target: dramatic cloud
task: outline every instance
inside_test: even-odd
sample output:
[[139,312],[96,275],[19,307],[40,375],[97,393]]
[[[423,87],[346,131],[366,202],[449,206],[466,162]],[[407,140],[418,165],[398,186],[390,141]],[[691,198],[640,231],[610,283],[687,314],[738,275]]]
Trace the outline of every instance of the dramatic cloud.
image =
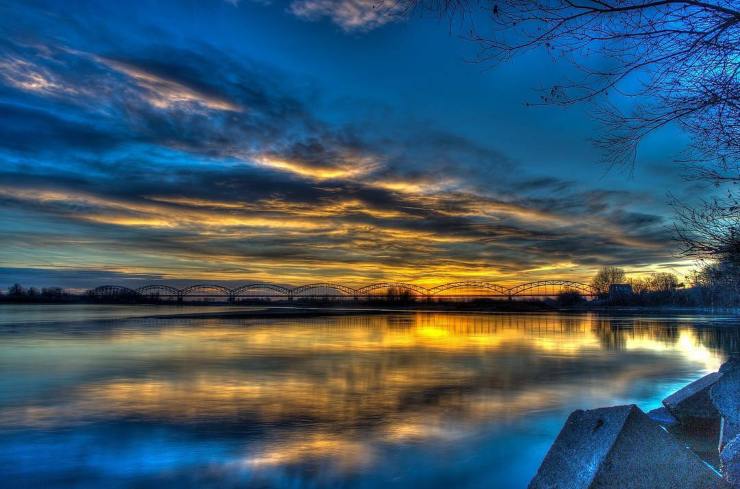
[[201,93],[194,89],[175,81],[164,78],[135,66],[112,60],[100,60],[113,69],[130,77],[144,91],[143,96],[154,108],[173,110],[179,108],[186,110],[197,110],[198,108],[227,111],[241,111],[242,109],[229,101],[209,94]]
[[[5,270],[23,270],[24,276],[39,277],[28,270],[43,268],[56,280],[65,275],[75,282],[98,280],[103,270],[113,279],[207,279],[223,281],[268,280],[292,284],[326,278],[358,283],[387,278],[429,284],[468,277],[509,283],[531,278],[581,278],[603,263],[639,268],[673,265],[666,217],[636,204],[653,198],[637,191],[619,191],[589,187],[575,181],[538,173],[494,145],[388,111],[381,125],[353,113],[341,115],[322,90],[292,74],[246,58],[228,55],[202,43],[182,44],[163,36],[157,45],[93,40],[88,32],[63,24],[43,24],[46,30],[61,30],[53,44],[33,35],[10,36],[0,44],[0,108],[7,123],[0,126],[0,251]],[[346,29],[369,29],[392,19],[364,2],[299,2],[292,5],[292,12],[312,19],[327,15]]]
[[288,6],[291,13],[301,18],[311,21],[316,21],[326,17],[345,31],[368,31],[379,27],[402,18],[406,8],[403,3],[392,0],[295,0]]

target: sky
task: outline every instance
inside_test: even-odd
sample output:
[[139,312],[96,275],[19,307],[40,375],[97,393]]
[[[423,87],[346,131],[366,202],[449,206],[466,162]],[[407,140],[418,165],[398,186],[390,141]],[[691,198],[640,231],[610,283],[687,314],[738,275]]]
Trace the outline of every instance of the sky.
[[17,281],[27,285],[84,288],[109,283],[131,286],[154,282],[186,283],[207,281],[228,284],[263,280],[292,285],[327,280],[359,285],[385,279],[429,285],[465,279],[511,284],[550,278],[586,280],[602,265],[618,265],[635,274],[657,271],[687,272],[690,263],[676,256],[669,197],[697,199],[705,190],[686,180],[675,161],[686,139],[676,128],[667,128],[645,140],[633,168],[610,168],[590,141],[601,129],[586,107],[531,107],[538,90],[573,74],[573,65],[535,50],[501,65],[475,62],[477,45],[460,35],[455,23],[427,13],[401,11],[389,3],[382,9],[365,0],[211,1],[155,1],[125,2],[0,2],[0,287]]

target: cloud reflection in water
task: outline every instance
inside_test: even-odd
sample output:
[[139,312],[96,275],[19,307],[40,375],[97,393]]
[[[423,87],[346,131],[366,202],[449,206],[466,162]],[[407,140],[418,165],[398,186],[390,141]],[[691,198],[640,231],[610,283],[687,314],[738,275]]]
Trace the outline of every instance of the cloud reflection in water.
[[397,483],[433,486],[465,471],[463,485],[506,484],[524,487],[569,410],[631,401],[650,409],[673,387],[718,367],[724,357],[723,346],[738,336],[737,328],[696,327],[691,320],[610,320],[595,316],[416,314],[257,321],[219,320],[158,321],[146,320],[72,325],[65,327],[26,327],[12,335],[7,328],[1,332],[0,357],[5,376],[0,404],[0,464],[31,487],[69,476],[92,488],[98,477],[132,479],[141,484],[220,485],[312,486],[353,484],[368,487]]

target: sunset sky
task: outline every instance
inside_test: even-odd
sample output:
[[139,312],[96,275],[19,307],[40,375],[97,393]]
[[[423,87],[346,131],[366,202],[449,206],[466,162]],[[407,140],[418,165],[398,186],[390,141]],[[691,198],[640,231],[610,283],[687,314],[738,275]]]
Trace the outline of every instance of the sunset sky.
[[608,168],[590,141],[600,128],[588,114],[589,107],[526,107],[540,89],[569,76],[572,67],[535,51],[500,66],[472,62],[477,48],[443,18],[377,8],[363,0],[216,1],[157,1],[144,2],[0,2],[0,287],[15,282],[40,286],[88,287],[108,283],[131,285],[164,281],[182,283],[192,280],[232,283],[263,279],[293,285],[326,279],[359,284],[385,279],[431,284],[469,278],[508,284],[546,278],[587,279],[601,264],[620,265],[631,271],[686,271],[687,262],[678,258],[672,237],[669,192],[680,198],[700,198],[707,190],[685,180],[675,162],[686,139],[673,127],[654,135],[641,146],[635,169]]

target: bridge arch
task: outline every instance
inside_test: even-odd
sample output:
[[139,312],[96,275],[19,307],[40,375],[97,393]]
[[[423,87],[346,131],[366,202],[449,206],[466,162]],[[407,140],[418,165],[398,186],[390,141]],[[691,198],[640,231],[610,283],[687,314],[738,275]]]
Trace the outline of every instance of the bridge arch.
[[471,289],[488,290],[498,295],[508,295],[508,289],[502,286],[493,283],[480,281],[462,281],[458,282],[454,282],[440,285],[429,289],[429,294],[436,295],[449,290],[460,289]]
[[114,285],[103,285],[90,290],[88,293],[96,297],[126,296],[134,296],[139,294],[136,290],[124,286]]
[[426,296],[429,295],[429,289],[418,285],[400,282],[382,282],[372,284],[356,289],[356,293],[359,295],[367,295],[374,290],[395,288],[399,289],[412,291],[420,295]]
[[288,288],[274,284],[268,283],[250,283],[231,289],[231,295],[236,297],[244,295],[247,291],[254,290],[258,290],[263,289],[278,293],[278,294],[288,296],[290,292]]
[[[290,292],[292,296],[299,297],[310,291],[325,289],[335,290],[335,291],[344,296],[355,296],[357,293],[356,289],[336,283],[323,282],[321,283],[313,283],[300,286],[293,288]],[[318,294],[322,296],[326,294]],[[312,294],[306,294],[310,296]]]
[[525,283],[511,287],[508,291],[511,296],[523,295],[526,292],[536,289],[550,286],[553,287],[559,287],[560,289],[558,293],[568,290],[574,290],[586,295],[595,295],[596,292],[592,286],[584,283],[566,280],[544,280]]
[[181,291],[182,296],[187,297],[201,297],[220,296],[227,297],[231,296],[231,290],[227,287],[215,284],[198,284],[183,288]]
[[147,285],[136,289],[137,293],[143,296],[153,296],[151,295],[166,296],[179,297],[181,292],[180,290],[174,287],[166,285],[160,284],[155,284],[151,285]]

